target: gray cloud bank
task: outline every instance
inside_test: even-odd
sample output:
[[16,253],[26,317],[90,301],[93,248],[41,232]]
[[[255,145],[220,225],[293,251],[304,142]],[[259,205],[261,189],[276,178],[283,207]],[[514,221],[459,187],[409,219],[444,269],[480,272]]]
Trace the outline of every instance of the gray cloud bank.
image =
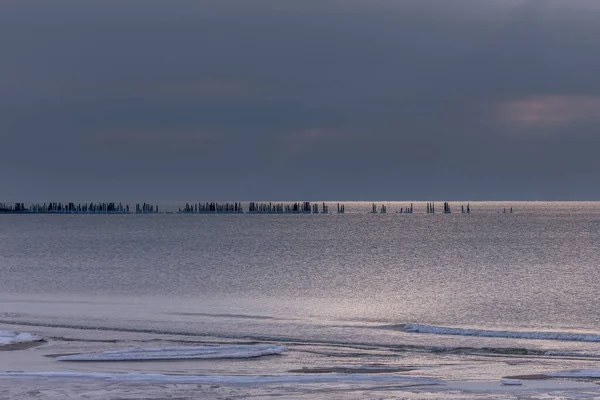
[[600,199],[600,41],[600,7],[596,0],[369,0],[282,1],[278,0],[151,0],[53,1],[3,0],[0,6],[0,192],[6,200],[121,199],[177,200],[328,199]]

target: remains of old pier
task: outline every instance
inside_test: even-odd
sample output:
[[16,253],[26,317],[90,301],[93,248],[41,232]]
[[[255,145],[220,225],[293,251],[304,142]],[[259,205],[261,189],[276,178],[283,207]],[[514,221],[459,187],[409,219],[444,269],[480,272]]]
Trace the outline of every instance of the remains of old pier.
[[178,213],[193,214],[212,214],[219,213],[234,214],[244,213],[241,203],[236,202],[234,203],[228,203],[220,204],[215,202],[198,203],[192,204],[186,203],[184,208],[179,208]]
[[402,214],[412,214],[413,212],[413,203],[411,203],[409,207],[401,207],[399,211],[395,212],[397,213]]
[[136,208],[135,213],[138,214],[155,214],[159,213],[159,210],[158,205],[153,205],[146,203],[142,203],[144,204],[136,204]]
[[[384,204],[382,204],[379,210],[379,213],[384,214],[388,213],[387,212],[387,206]],[[371,213],[373,214],[377,214],[378,213],[377,209],[377,205],[374,203],[372,203],[372,209]]]
[[429,214],[435,214],[435,203],[431,202],[427,202],[429,203],[426,203],[426,213]]
[[[292,203],[252,202],[247,203],[237,202],[228,202],[222,203],[210,202],[185,203],[184,207],[179,207],[176,213],[181,214],[330,214],[329,206],[326,202],[314,203],[305,201]],[[122,203],[111,202],[107,203],[97,202],[76,204],[72,202],[63,203],[59,202],[54,202],[39,204],[27,204],[20,202],[10,204],[0,203],[0,214],[131,214],[130,206]],[[160,206],[144,202],[135,204],[135,214],[172,214],[173,211],[158,210]],[[370,214],[387,214],[387,204],[380,204],[372,203]],[[413,214],[415,205],[411,202],[409,206],[399,208],[396,214]],[[436,207],[434,202],[425,202],[425,214],[436,214]],[[469,203],[460,206],[461,214],[470,214],[471,210]],[[443,202],[443,214],[451,214],[451,207],[449,202]],[[337,203],[337,214],[346,214],[345,204]],[[504,209],[503,213],[513,213],[512,206],[510,210]]]
[[451,213],[451,209],[449,204],[448,202],[444,202],[444,214],[449,214]]
[[67,203],[55,202],[37,204],[25,205],[25,203],[17,202],[12,205],[8,205],[4,203],[0,203],[0,213],[8,214],[128,214],[130,211],[128,205],[118,204],[113,202],[107,203],[90,203],[76,204],[72,202]]

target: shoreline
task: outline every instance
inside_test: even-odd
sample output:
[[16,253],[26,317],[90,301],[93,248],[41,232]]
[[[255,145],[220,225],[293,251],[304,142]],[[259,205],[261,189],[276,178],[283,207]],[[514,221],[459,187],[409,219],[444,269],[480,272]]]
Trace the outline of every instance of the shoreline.
[[[84,395],[91,398],[136,396],[151,399],[159,399],[175,393],[182,397],[221,399],[232,397],[271,397],[327,399],[334,393],[339,399],[382,397],[393,399],[416,399],[441,397],[451,399],[481,398],[492,399],[500,395],[517,396],[521,399],[532,399],[543,395],[585,399],[587,395],[600,396],[600,387],[596,383],[597,379],[573,379],[532,372],[539,367],[533,359],[523,356],[521,362],[510,366],[506,362],[514,362],[515,356],[490,360],[474,353],[469,355],[425,353],[399,350],[396,359],[366,351],[359,345],[356,350],[362,349],[362,355],[342,352],[337,346],[324,344],[298,345],[286,343],[288,351],[278,355],[266,355],[253,358],[214,358],[190,360],[182,359],[163,360],[57,361],[55,357],[101,351],[114,352],[119,349],[141,351],[151,340],[154,351],[162,349],[169,351],[197,346],[203,341],[200,337],[192,346],[179,338],[161,334],[136,333],[120,333],[122,337],[102,340],[109,332],[92,332],[69,328],[64,339],[47,339],[42,342],[17,343],[0,347],[0,397],[9,398],[31,397],[31,393],[38,391],[49,399],[69,399]],[[242,341],[215,337],[201,345],[216,349],[223,347],[239,346]],[[516,374],[499,374],[492,380],[489,373],[475,380],[483,364],[487,370],[491,367],[524,372]],[[554,358],[555,368],[546,365],[544,369],[557,372],[568,360]],[[471,372],[460,379],[447,374],[467,368]],[[49,334],[57,328],[46,328],[34,334]],[[259,342],[242,346],[262,346]],[[502,380],[519,380],[507,384]],[[353,348],[347,345],[347,352]]]

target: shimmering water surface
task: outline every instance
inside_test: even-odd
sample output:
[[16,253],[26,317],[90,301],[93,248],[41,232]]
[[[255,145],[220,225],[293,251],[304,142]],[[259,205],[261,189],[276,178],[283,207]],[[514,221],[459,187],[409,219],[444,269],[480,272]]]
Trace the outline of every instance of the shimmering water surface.
[[[436,365],[427,375],[447,379],[473,378],[476,374],[468,368],[442,368],[447,356],[466,367],[472,354],[519,356],[522,352],[546,358],[512,372],[509,363],[489,367],[492,374],[533,372],[579,362],[595,364],[600,357],[600,318],[598,296],[600,285],[600,203],[471,203],[471,214],[460,214],[460,206],[468,202],[451,203],[453,214],[426,215],[424,202],[415,202],[415,214],[396,214],[410,202],[388,203],[388,214],[369,215],[370,203],[346,203],[346,215],[0,215],[0,321],[3,330],[25,330],[49,336],[107,339],[126,334],[130,340],[156,340],[169,335],[218,340],[248,340],[317,346],[342,346],[345,352],[358,352],[357,346],[369,346],[367,352],[401,351],[414,364]],[[303,358],[291,352],[269,366],[292,359],[302,367],[343,361]],[[389,363],[381,353],[379,358],[346,357],[342,363]],[[207,372],[188,361],[179,370]],[[224,363],[226,371],[240,373],[239,367]],[[254,362],[241,368],[247,372],[262,364]],[[35,365],[23,363],[25,370],[40,370]],[[99,371],[107,368],[86,364],[88,369]],[[209,372],[224,372],[213,367]]]

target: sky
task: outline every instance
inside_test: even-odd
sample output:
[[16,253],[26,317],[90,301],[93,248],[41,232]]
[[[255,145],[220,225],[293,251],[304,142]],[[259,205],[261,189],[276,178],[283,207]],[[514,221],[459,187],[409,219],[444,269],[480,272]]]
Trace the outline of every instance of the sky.
[[600,200],[600,2],[596,0],[273,0],[1,0],[0,5],[0,201],[219,200]]

